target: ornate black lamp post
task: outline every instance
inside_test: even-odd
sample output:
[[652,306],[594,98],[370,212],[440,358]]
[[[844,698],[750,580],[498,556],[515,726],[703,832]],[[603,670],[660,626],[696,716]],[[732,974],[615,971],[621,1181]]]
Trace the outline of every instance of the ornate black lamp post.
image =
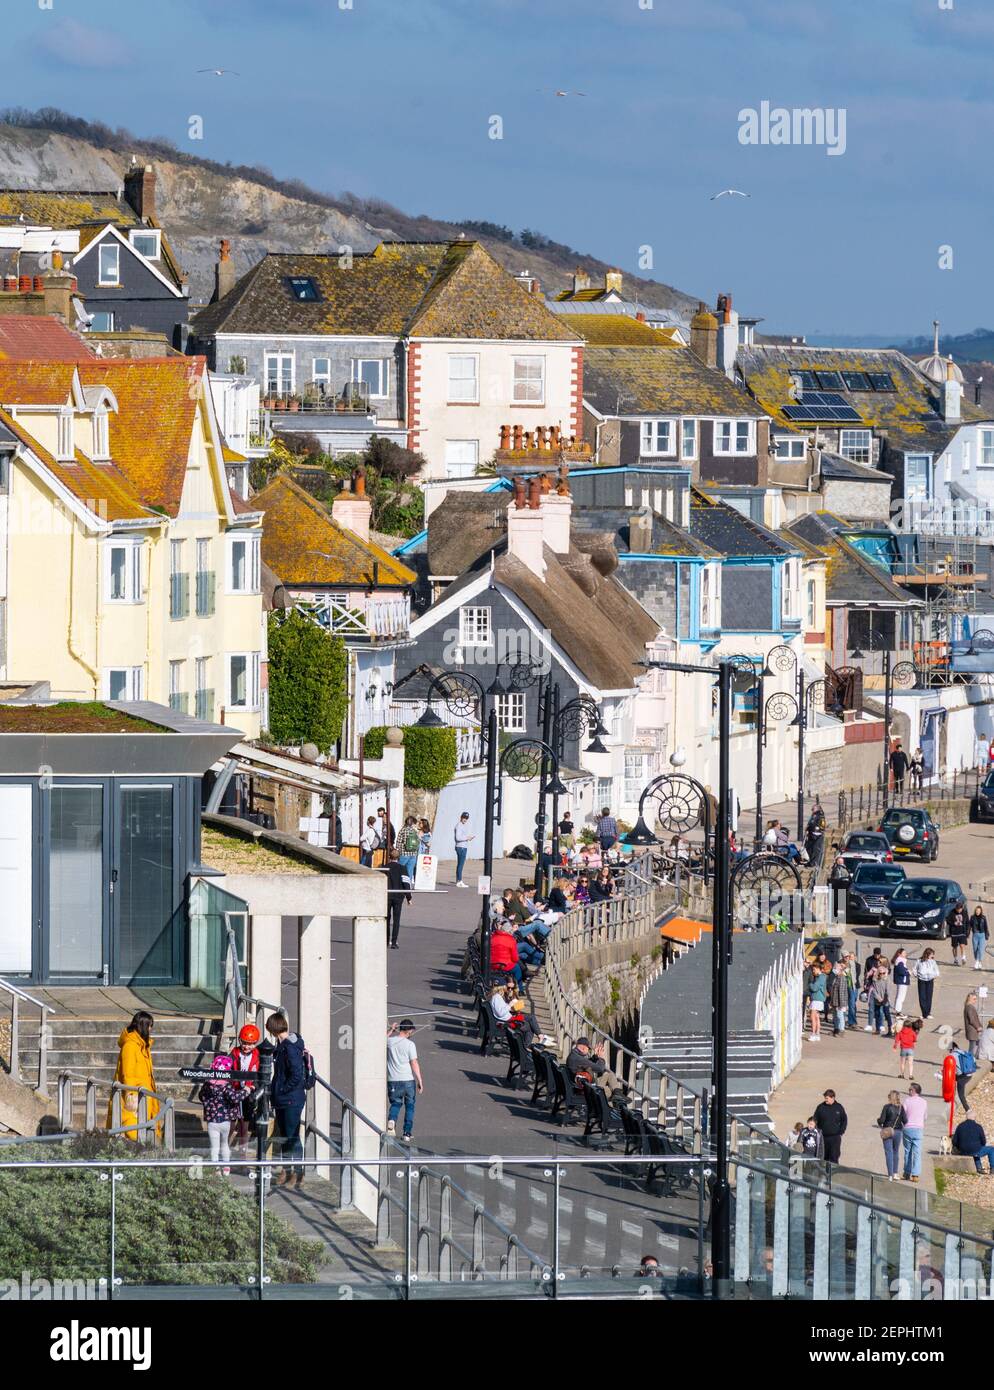
[[[910,688],[918,680],[918,672],[914,664],[908,661],[892,664],[889,646],[883,651],[882,668],[884,687],[883,753],[881,774],[882,808],[886,811],[889,799],[890,761],[890,731],[892,719],[893,692],[895,687]],[[861,661],[866,658],[858,643],[849,650],[853,660]],[[869,645],[872,651],[872,610],[869,625]]]

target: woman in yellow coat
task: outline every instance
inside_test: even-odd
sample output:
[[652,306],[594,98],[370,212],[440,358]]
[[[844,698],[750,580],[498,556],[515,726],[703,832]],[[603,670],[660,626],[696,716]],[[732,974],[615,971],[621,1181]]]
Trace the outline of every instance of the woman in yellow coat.
[[[154,1092],[155,1086],[151,1055],[153,1018],[148,1012],[138,1011],[119,1038],[119,1055],[114,1080],[129,1088],[121,1094],[121,1126],[137,1125],[139,1105],[138,1087]],[[134,1141],[151,1142],[154,1136],[151,1129],[145,1130],[140,1135],[137,1129],[125,1130],[124,1137]],[[152,1096],[146,1099],[146,1118],[151,1120],[158,1114],[159,1104]],[[107,1128],[113,1128],[113,1097],[108,1105]]]

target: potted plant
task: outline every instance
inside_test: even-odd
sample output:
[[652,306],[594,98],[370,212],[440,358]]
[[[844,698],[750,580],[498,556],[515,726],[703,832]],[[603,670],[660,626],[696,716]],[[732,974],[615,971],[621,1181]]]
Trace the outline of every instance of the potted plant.
[[301,400],[299,396],[295,394],[288,397],[287,404],[289,411],[294,412],[299,412],[301,404]]

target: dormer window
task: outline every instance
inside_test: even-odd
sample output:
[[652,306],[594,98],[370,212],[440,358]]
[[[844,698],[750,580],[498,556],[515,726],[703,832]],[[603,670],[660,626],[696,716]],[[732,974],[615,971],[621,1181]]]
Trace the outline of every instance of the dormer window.
[[67,408],[61,411],[58,420],[58,432],[57,455],[60,461],[72,461],[75,456],[74,431],[74,418],[72,410]]
[[105,460],[110,458],[109,441],[109,423],[107,409],[100,408],[94,411],[93,420],[93,459],[98,460]]
[[118,286],[120,282],[120,244],[114,241],[102,243],[98,250],[98,286]]
[[138,254],[149,260],[159,260],[161,253],[161,232],[157,230],[142,229],[129,232],[130,244]]

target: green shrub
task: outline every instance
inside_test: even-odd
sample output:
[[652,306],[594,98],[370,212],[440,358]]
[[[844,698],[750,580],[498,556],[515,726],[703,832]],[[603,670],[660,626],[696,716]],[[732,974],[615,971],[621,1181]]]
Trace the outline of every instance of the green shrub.
[[[447,785],[455,775],[457,760],[456,731],[452,728],[423,728],[414,725],[404,728],[405,768],[405,785],[414,789],[429,791],[439,791]],[[366,732],[364,749],[366,757],[374,759],[382,757],[386,728],[378,727]]]
[[296,746],[311,741],[325,754],[339,741],[347,705],[346,667],[347,655],[344,640],[329,633],[296,609],[271,614],[269,620],[269,731],[276,744]]
[[[207,1285],[245,1283],[258,1269],[259,1213],[257,1199],[211,1169],[128,1168],[128,1159],[160,1156],[157,1151],[101,1136],[87,1136],[73,1143],[17,1148],[17,1159],[117,1159],[122,1177],[116,1185],[116,1272],[126,1285]],[[20,1280],[22,1271],[51,1280],[97,1280],[108,1275],[110,1228],[110,1183],[101,1181],[97,1170],[46,1169],[0,1169],[0,1280]],[[264,1261],[274,1283],[314,1283],[324,1254],[323,1242],[300,1237],[283,1219],[266,1211]]]

